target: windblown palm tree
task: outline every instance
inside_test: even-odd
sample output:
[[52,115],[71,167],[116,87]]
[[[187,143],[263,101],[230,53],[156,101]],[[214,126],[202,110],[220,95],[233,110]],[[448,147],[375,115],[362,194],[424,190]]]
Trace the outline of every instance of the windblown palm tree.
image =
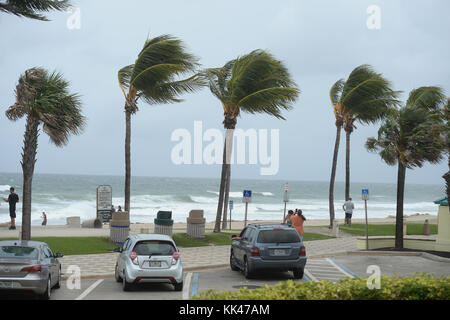
[[334,114],[336,121],[335,123],[336,127],[336,135],[334,151],[333,156],[332,168],[330,180],[329,195],[329,201],[330,223],[330,228],[334,227],[333,226],[333,222],[335,218],[334,197],[334,188],[338,155],[339,148],[340,142],[341,131],[344,121],[344,117],[343,110],[339,102],[345,81],[344,79],[340,79],[331,87],[330,92],[330,98]]
[[24,17],[32,19],[44,21],[48,21],[47,17],[41,13],[48,12],[53,10],[62,11],[67,9],[71,6],[69,0],[62,0],[58,1],[54,0],[6,0],[4,1],[0,1],[0,12],[10,13],[20,17]]
[[397,190],[396,226],[395,245],[395,249],[403,249],[403,210],[406,169],[413,169],[416,167],[422,167],[425,162],[436,163],[442,159],[446,146],[446,140],[442,133],[445,131],[441,108],[444,103],[446,98],[441,88],[437,87],[421,87],[411,91],[405,106],[385,120],[378,132],[378,138],[369,138],[366,143],[366,147],[369,151],[378,152],[382,159],[389,165],[398,165]]
[[237,123],[237,117],[243,112],[252,114],[265,113],[280,119],[285,119],[281,114],[281,110],[290,110],[300,92],[283,63],[277,60],[268,52],[261,50],[256,50],[250,53],[230,61],[220,68],[206,69],[202,74],[208,79],[211,92],[221,101],[224,114],[223,125],[227,132],[224,145],[222,170],[218,206],[214,232],[220,232],[220,223],[224,202],[225,193],[229,192],[230,162],[232,149],[233,133]]
[[68,88],[69,84],[60,73],[49,73],[45,70],[40,68],[33,68],[26,71],[20,78],[15,90],[17,102],[6,111],[7,118],[14,121],[26,116],[26,127],[24,137],[24,143],[21,163],[23,172],[22,240],[30,240],[31,234],[31,215],[32,183],[38,143],[39,128],[42,124],[42,129],[49,137],[51,142],[59,147],[66,145],[71,134],[79,135],[84,127],[85,119],[81,112],[81,103],[78,95],[69,93]]
[[443,175],[444,180],[445,178],[446,190],[447,200],[450,201],[450,98],[449,98],[445,107],[444,108],[443,113],[444,119],[446,122],[446,130],[444,134],[445,139],[446,137],[447,145],[447,149],[448,163],[449,171]]
[[355,68],[351,73],[343,85],[342,84],[336,88],[335,99],[334,103],[340,107],[344,122],[343,126],[346,133],[346,170],[345,193],[345,201],[350,197],[350,136],[356,127],[354,123],[370,124],[374,123],[382,119],[393,110],[400,103],[397,99],[398,93],[391,89],[391,83],[380,74],[375,72],[370,65],[362,65]]
[[204,81],[197,75],[181,80],[178,78],[188,74],[193,73],[198,66],[197,59],[194,55],[187,53],[181,41],[169,35],[162,35],[146,41],[134,64],[122,68],[118,73],[119,84],[122,90],[126,100],[125,104],[126,126],[125,151],[125,211],[130,212],[131,161],[130,157],[131,137],[131,116],[135,114],[138,110],[138,102],[140,98],[149,104],[162,104],[179,102],[184,101],[177,97],[185,92],[192,92],[205,85]]

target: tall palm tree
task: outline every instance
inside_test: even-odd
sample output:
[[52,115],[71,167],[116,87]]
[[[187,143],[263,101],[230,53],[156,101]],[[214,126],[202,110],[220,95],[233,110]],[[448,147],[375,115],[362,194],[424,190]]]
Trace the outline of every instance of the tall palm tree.
[[335,218],[334,197],[334,188],[338,155],[339,148],[340,142],[341,131],[344,121],[344,114],[341,112],[343,111],[339,102],[343,87],[345,83],[344,79],[340,79],[331,87],[330,92],[330,98],[335,118],[336,132],[336,136],[333,157],[332,168],[330,180],[329,195],[329,201],[330,223],[330,228],[334,227],[333,226],[333,222]]
[[66,145],[71,134],[77,135],[84,129],[85,119],[81,112],[81,102],[77,94],[70,94],[68,89],[69,83],[57,72],[50,73],[41,68],[33,68],[28,70],[20,77],[15,92],[17,102],[6,111],[7,118],[14,121],[26,116],[26,127],[24,137],[24,143],[21,163],[23,172],[23,196],[22,219],[22,240],[31,240],[31,216],[32,182],[36,158],[40,125],[42,125],[42,129],[49,137],[51,142],[59,147]]
[[118,75],[119,84],[126,100],[125,105],[126,127],[125,150],[125,211],[130,212],[131,161],[130,151],[131,145],[131,116],[135,114],[138,110],[138,102],[141,97],[147,104],[164,104],[184,101],[178,98],[181,94],[188,92],[192,92],[205,85],[204,81],[198,75],[194,75],[186,79],[179,79],[180,77],[194,72],[198,66],[198,59],[193,55],[187,52],[181,40],[177,39],[170,35],[162,35],[146,41],[134,64],[129,65],[119,70]]
[[395,249],[403,249],[403,209],[405,184],[406,168],[413,169],[416,167],[422,167],[425,162],[436,163],[440,161],[443,157],[443,152],[446,147],[446,140],[443,135],[445,128],[441,112],[441,108],[446,98],[441,88],[437,87],[421,87],[411,91],[405,106],[384,121],[378,132],[378,138],[369,138],[366,143],[366,147],[369,151],[378,152],[382,159],[389,165],[398,165],[397,188],[396,226]]
[[358,122],[364,124],[372,124],[382,119],[394,109],[400,102],[397,100],[398,92],[391,90],[391,83],[380,74],[375,72],[370,65],[365,64],[357,67],[352,71],[342,87],[339,98],[337,102],[342,110],[344,124],[343,126],[346,133],[346,168],[345,191],[345,201],[350,197],[350,135],[356,128],[355,123]]
[[211,92],[219,99],[222,104],[224,115],[223,125],[227,133],[225,140],[224,147],[219,199],[214,232],[220,232],[220,222],[223,208],[225,191],[229,189],[230,163],[232,148],[233,132],[237,123],[237,117],[243,112],[252,114],[265,113],[280,119],[285,119],[281,114],[281,110],[290,110],[300,92],[284,64],[265,50],[256,50],[226,63],[223,67],[207,69],[203,72],[203,76],[208,80]]
[[444,136],[447,142],[447,149],[448,163],[449,171],[443,175],[444,180],[445,178],[446,190],[447,200],[450,201],[450,98],[449,98],[446,105],[443,110],[443,116],[446,123],[446,130],[444,134]]
[[6,0],[4,1],[0,1],[0,12],[10,13],[20,17],[24,17],[37,20],[45,21],[49,21],[46,16],[41,13],[48,12],[53,10],[60,11],[64,11],[70,7],[70,0],[62,0],[58,1],[54,0]]

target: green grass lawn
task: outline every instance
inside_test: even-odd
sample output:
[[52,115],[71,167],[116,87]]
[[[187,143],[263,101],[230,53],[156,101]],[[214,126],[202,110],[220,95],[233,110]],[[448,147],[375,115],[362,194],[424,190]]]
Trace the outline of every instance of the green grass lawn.
[[[385,224],[379,225],[369,224],[369,236],[395,236],[395,224]],[[340,225],[339,229],[345,232],[356,235],[365,236],[365,224],[353,224],[350,226],[344,225]],[[422,235],[423,224],[407,224],[407,235]],[[430,224],[430,234],[437,234],[437,224]]]
[[[223,232],[225,233],[205,233],[205,239],[196,239],[188,237],[186,233],[177,233],[173,234],[173,238],[176,243],[179,247],[193,247],[213,245],[231,245],[231,237],[232,233]],[[322,240],[334,238],[326,235],[311,233],[307,233],[305,232],[303,236],[303,241]]]
[[[61,253],[65,255],[92,254],[104,253],[108,253],[112,252],[114,248],[119,247],[114,243],[110,242],[107,237],[37,237],[31,239],[34,241],[41,241],[47,243],[50,247],[55,253]],[[7,239],[0,239],[1,240],[18,240],[13,238]]]
[[[65,255],[71,255],[92,254],[111,253],[118,245],[109,241],[108,237],[36,237],[31,240],[46,242],[55,253],[61,253]],[[222,232],[224,233],[209,233],[205,234],[205,239],[195,239],[188,237],[186,233],[177,233],[173,234],[173,238],[178,247],[198,247],[212,245],[231,245],[231,235],[236,233]],[[303,239],[305,241],[329,239],[333,237],[312,233],[305,233]],[[18,240],[14,238],[0,238],[0,240]]]

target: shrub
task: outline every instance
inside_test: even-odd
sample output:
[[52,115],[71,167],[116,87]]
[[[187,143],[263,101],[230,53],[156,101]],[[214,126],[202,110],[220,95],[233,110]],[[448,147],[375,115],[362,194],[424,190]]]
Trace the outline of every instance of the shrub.
[[291,280],[281,282],[274,286],[267,285],[263,288],[251,290],[245,287],[235,292],[226,291],[218,292],[211,290],[195,295],[190,299],[199,300],[450,300],[450,276],[436,277],[429,275],[419,275],[408,277],[395,277],[381,276],[381,289],[367,289],[367,278],[350,278],[342,279],[335,284],[331,282],[323,280],[319,282],[294,282]]

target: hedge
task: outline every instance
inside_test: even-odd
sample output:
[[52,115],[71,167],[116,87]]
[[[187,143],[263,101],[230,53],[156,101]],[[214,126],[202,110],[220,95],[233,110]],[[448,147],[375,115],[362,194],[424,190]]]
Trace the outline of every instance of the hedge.
[[211,290],[195,295],[190,299],[199,300],[450,300],[450,276],[436,277],[424,274],[414,276],[408,277],[394,277],[382,276],[380,289],[368,289],[367,284],[367,278],[348,278],[339,280],[336,284],[323,280],[319,282],[294,282],[291,280],[281,282],[274,286],[265,285],[265,287],[251,290],[245,287],[235,292],[227,291],[218,292]]

